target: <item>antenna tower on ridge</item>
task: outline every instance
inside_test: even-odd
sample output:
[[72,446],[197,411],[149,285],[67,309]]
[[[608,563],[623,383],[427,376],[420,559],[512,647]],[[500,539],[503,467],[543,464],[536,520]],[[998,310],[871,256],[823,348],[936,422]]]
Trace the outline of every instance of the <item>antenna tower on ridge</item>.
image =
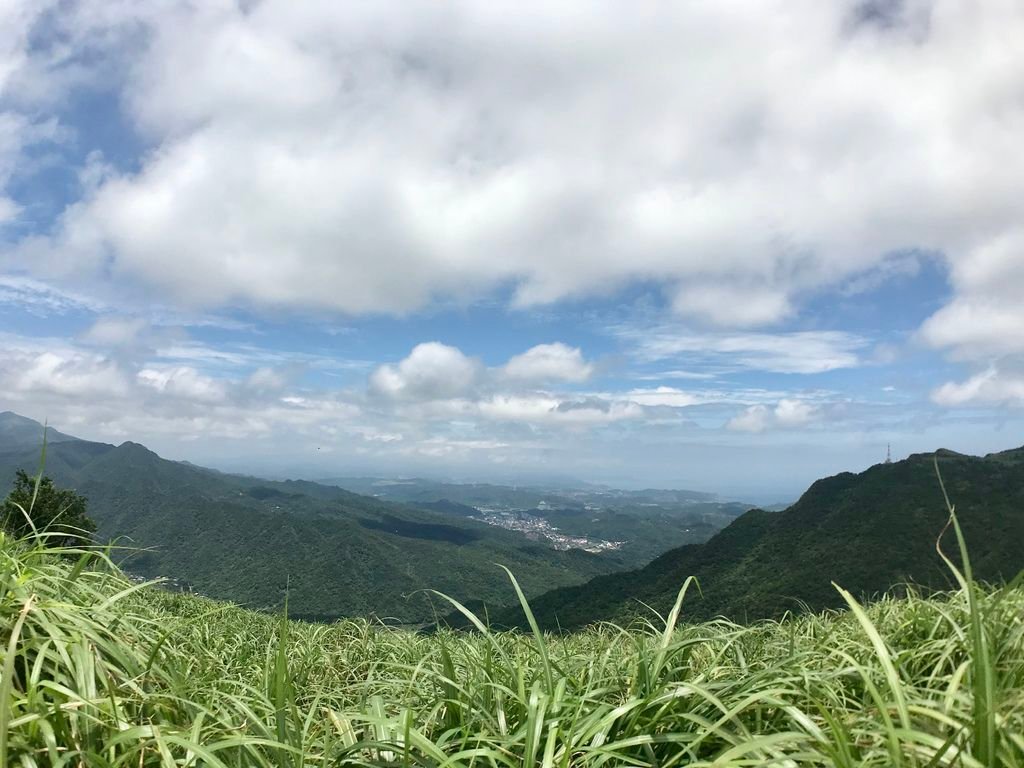
[[891,444],[887,444],[887,453],[885,461],[885,464],[890,464],[892,463],[891,456]]

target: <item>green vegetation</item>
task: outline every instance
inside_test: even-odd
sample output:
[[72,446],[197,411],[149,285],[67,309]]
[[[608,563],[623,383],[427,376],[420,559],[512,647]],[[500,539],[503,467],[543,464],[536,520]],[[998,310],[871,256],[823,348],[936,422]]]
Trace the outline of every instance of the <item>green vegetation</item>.
[[496,513],[516,511],[524,516],[545,521],[566,536],[623,543],[614,556],[626,568],[642,566],[667,550],[686,544],[703,542],[753,505],[718,500],[711,494],[688,490],[664,490],[652,489],[633,491],[603,488],[580,489],[515,487],[481,483],[454,484],[415,478],[399,480],[343,477],[328,481],[351,491],[460,517],[481,516],[481,510]]
[[[578,584],[595,575],[624,567],[619,559],[576,551],[559,552],[516,533],[450,514],[420,510],[309,482],[278,482],[225,474],[162,458],[138,443],[127,442],[117,447],[51,433],[57,439],[46,448],[46,472],[61,488],[71,488],[88,499],[89,516],[97,522],[97,541],[117,540],[124,548],[114,555],[130,573],[144,578],[169,577],[176,586],[264,610],[280,610],[287,587],[293,616],[329,621],[344,616],[375,616],[399,623],[418,624],[434,620],[439,606],[426,589],[440,589],[462,601],[498,604],[510,599],[504,577],[493,563],[503,562],[522,575],[524,589],[533,596],[555,585]],[[0,414],[0,430],[8,439],[0,448],[0,483],[15,481],[20,468],[38,466],[42,424]],[[0,498],[8,490],[0,484]]]
[[700,502],[682,503],[665,502],[657,504],[620,503],[598,510],[559,508],[536,512],[563,534],[625,543],[615,553],[632,567],[645,564],[670,549],[687,544],[703,543],[748,510],[751,506],[732,502]]
[[62,544],[87,543],[96,529],[96,523],[86,514],[86,499],[72,490],[56,488],[51,478],[44,476],[30,477],[24,470],[17,470],[14,487],[0,507],[0,519],[3,529],[17,538],[23,537],[35,532],[45,531],[54,536],[60,536]]
[[[946,522],[942,494],[936,482],[934,464],[936,457],[958,508],[965,535],[974,556],[976,576],[985,581],[1007,580],[1024,569],[1024,449],[977,458],[947,451],[915,455],[894,464],[879,464],[859,474],[845,473],[815,482],[796,504],[781,512],[749,511],[704,544],[685,546],[665,553],[640,570],[601,576],[582,586],[556,589],[531,601],[541,625],[548,628],[575,628],[600,620],[626,621],[652,607],[663,613],[670,609],[681,581],[691,575],[698,577],[702,593],[688,604],[689,617],[707,620],[721,615],[740,622],[782,616],[785,612],[843,607],[845,603],[832,584],[839,583],[859,597],[871,597],[908,582],[927,589],[947,589],[955,583],[933,543]],[[492,615],[497,624],[526,626],[517,610],[496,610]]]
[[[594,576],[637,566],[675,544],[704,540],[738,513],[734,506],[706,502],[694,492],[592,492],[598,496],[621,495],[623,503],[646,499],[681,508],[608,509],[584,514],[583,501],[559,496],[569,507],[548,511],[566,531],[603,538],[628,538],[631,542],[620,552],[593,554],[581,551],[556,551],[545,541],[470,519],[476,510],[456,504],[426,504],[426,509],[360,495],[332,486],[303,481],[278,482],[216,472],[189,464],[167,460],[133,441],[117,446],[81,440],[48,428],[46,470],[56,484],[87,497],[98,541],[119,540],[132,554],[118,554],[120,565],[142,578],[168,577],[176,586],[263,610],[280,610],[288,586],[293,616],[328,621],[347,616],[380,617],[404,625],[430,622],[448,610],[425,590],[434,588],[470,604],[504,605],[510,596],[496,563],[505,564],[521,575],[523,589],[532,597],[554,587],[580,584]],[[0,414],[0,498],[24,467],[37,466],[43,425],[8,412]],[[400,485],[406,495],[421,497],[458,491],[472,500],[517,498],[538,505],[544,494],[488,485],[458,486],[424,482]],[[690,512],[682,509],[690,500],[697,508]]]
[[130,581],[99,551],[60,550],[1,536],[0,541],[0,701],[0,765],[37,766],[476,766],[878,766],[990,768],[1024,766],[1024,591],[1015,586],[983,590],[955,569],[959,590],[925,599],[913,593],[862,607],[848,592],[836,591],[850,610],[743,627],[725,622],[683,625],[694,590],[682,590],[665,623],[621,628],[608,624],[565,636],[488,632],[419,634],[356,620],[325,626],[293,622]]

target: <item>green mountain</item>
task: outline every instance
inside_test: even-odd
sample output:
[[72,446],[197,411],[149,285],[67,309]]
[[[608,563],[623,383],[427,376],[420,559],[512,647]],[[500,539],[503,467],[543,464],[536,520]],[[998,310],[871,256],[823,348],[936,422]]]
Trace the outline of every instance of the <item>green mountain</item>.
[[[90,516],[98,523],[101,540],[116,539],[126,546],[124,565],[133,573],[146,577],[167,576],[186,589],[264,609],[278,608],[288,590],[290,611],[296,617],[327,619],[342,616],[376,616],[414,624],[432,619],[435,613],[427,589],[436,589],[465,602],[505,603],[511,598],[507,580],[495,563],[505,563],[519,575],[527,591],[535,595],[554,585],[571,585],[624,566],[614,555],[596,555],[580,551],[558,551],[517,533],[445,512],[419,509],[355,494],[336,487],[301,481],[277,482],[222,473],[166,459],[132,441],[118,446],[80,440],[56,433],[47,448],[46,471],[58,485],[74,488],[87,497]],[[6,493],[17,469],[37,470],[42,425],[9,413],[0,416],[0,434],[17,436],[0,445],[0,493]],[[439,613],[448,612],[448,603],[439,604]]]
[[[555,589],[530,602],[542,626],[572,628],[601,620],[623,621],[637,615],[651,615],[645,604],[665,615],[687,577],[696,576],[701,589],[689,591],[683,611],[687,621],[723,616],[740,621],[779,616],[790,610],[839,608],[844,604],[831,582],[866,598],[910,582],[926,588],[949,588],[951,579],[934,546],[949,517],[933,465],[936,454],[947,488],[967,540],[977,579],[995,581],[1010,579],[1024,568],[1024,448],[978,458],[943,450],[935,454],[917,454],[897,463],[876,465],[859,474],[844,473],[815,482],[797,502],[782,512],[749,511],[703,544],[683,546],[667,552],[639,570],[600,576],[581,586]],[[519,625],[522,614],[511,609],[492,615],[498,624]],[[952,556],[957,544],[950,531],[943,539],[943,551]]]

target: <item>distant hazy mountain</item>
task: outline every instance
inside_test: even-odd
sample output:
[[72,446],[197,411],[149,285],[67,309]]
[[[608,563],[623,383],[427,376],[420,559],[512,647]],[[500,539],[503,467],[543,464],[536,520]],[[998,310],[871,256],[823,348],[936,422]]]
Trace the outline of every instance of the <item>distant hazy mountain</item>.
[[[145,576],[165,576],[210,596],[234,600],[260,608],[281,606],[287,588],[292,615],[323,618],[351,615],[377,615],[415,623],[435,616],[425,589],[437,589],[463,601],[507,602],[512,598],[507,580],[495,563],[502,563],[515,570],[531,595],[555,585],[577,584],[596,574],[624,567],[614,555],[595,555],[579,551],[562,552],[513,532],[443,511],[423,510],[355,494],[335,487],[302,481],[277,482],[225,474],[186,463],[166,460],[141,445],[129,441],[119,446],[81,440],[50,430],[45,471],[60,485],[76,488],[89,499],[89,511],[104,538],[120,538],[136,551],[127,561],[129,569]],[[7,412],[0,417],[0,495],[7,493],[17,468],[36,471],[43,425]],[[447,613],[447,603],[437,609]]]
[[[936,539],[949,517],[934,470],[933,454],[918,454],[898,463],[877,465],[859,474],[844,473],[815,482],[797,502],[782,512],[749,511],[705,543],[673,549],[639,570],[600,576],[583,585],[556,589],[530,602],[542,626],[572,628],[600,620],[623,620],[638,614],[651,615],[643,603],[665,614],[686,577],[697,576],[703,596],[693,589],[683,608],[683,617],[699,621],[721,615],[740,621],[779,616],[787,611],[839,607],[843,604],[832,581],[857,594],[869,596],[909,582],[928,587],[948,587],[951,578],[935,550]],[[985,580],[1010,579],[1024,568],[1024,452],[1023,448],[978,458],[939,450],[940,468],[967,539],[976,577]],[[518,610],[496,614],[499,623],[518,624],[522,620]],[[943,539],[943,551],[952,556],[957,547],[951,533]]]
[[473,506],[497,504],[525,509],[535,508],[542,502],[564,507],[583,507],[589,504],[607,505],[613,503],[690,504],[721,502],[716,494],[698,491],[677,489],[671,490],[661,489],[625,490],[577,482],[576,485],[539,483],[514,485],[489,483],[455,483],[420,478],[335,477],[321,481],[360,493],[405,502],[431,502],[446,500]]
[[[703,542],[753,505],[720,500],[712,494],[697,491],[652,489],[631,491],[591,485],[581,488],[496,485],[492,483],[451,483],[419,478],[395,478],[339,477],[326,481],[355,492],[449,514],[467,517],[485,517],[499,524],[535,530],[542,526],[550,535],[589,540],[593,543],[612,542],[625,567],[638,567],[671,548],[689,543]],[[508,519],[512,512],[518,513],[519,520]]]
[[[27,448],[40,449],[43,435],[43,425],[36,421],[9,411],[0,412],[0,451],[6,451]],[[47,443],[57,443],[78,439],[55,430],[51,427],[46,427]]]

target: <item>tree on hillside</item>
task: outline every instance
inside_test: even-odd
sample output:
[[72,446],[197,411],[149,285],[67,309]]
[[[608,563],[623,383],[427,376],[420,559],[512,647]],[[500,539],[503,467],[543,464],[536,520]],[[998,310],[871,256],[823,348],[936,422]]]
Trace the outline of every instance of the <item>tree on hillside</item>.
[[0,513],[0,522],[5,530],[17,537],[31,535],[33,527],[40,533],[59,534],[49,540],[50,544],[57,546],[90,541],[97,528],[95,522],[86,513],[87,499],[73,490],[57,488],[50,477],[42,477],[36,492],[36,478],[28,475],[24,470],[17,470],[14,488],[4,501]]

